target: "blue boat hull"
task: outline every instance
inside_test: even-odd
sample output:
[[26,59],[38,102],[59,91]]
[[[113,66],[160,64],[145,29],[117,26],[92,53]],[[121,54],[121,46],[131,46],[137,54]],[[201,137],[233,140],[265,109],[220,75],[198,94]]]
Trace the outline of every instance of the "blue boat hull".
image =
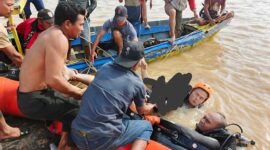
[[[174,53],[178,53],[188,48],[190,48],[208,38],[214,35],[223,28],[230,23],[231,19],[228,19],[212,27],[207,25],[201,27],[194,24],[189,26],[194,28],[195,30],[188,34],[180,37],[176,39],[173,45],[166,41],[149,47],[145,48],[145,57],[146,61],[150,62],[163,57],[167,55],[168,54]],[[154,26],[153,23],[150,30],[147,30],[143,28],[142,27],[140,40],[145,41],[150,38],[165,39],[169,38],[169,27],[166,19],[163,21],[158,21],[154,22]],[[117,57],[116,56],[116,55],[112,55],[112,57],[107,57],[99,58],[95,59],[93,66],[98,69],[103,65],[109,62],[113,61],[113,58]],[[73,64],[68,64],[68,67],[75,69],[80,70],[90,67],[88,66],[90,65],[83,61],[82,62],[78,62]],[[107,41],[111,39],[111,35],[112,34],[108,33],[102,38],[101,42]],[[80,39],[75,39],[77,40],[72,41],[72,46],[74,46],[80,44]],[[92,35],[91,37],[91,41],[95,41],[96,35]],[[97,33],[97,31],[101,28],[96,26],[93,30]]]

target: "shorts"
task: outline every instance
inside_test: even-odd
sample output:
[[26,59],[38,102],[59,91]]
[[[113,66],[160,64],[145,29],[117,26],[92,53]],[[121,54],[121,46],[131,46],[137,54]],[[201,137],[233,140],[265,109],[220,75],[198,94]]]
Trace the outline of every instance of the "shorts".
[[45,89],[43,90],[24,93],[24,92],[17,91],[18,100],[18,104],[20,111],[24,113],[26,116],[32,119],[39,120],[61,121],[63,124],[63,131],[68,132],[70,131],[72,121],[76,116],[79,109],[79,105],[78,101],[72,98],[69,98],[65,97],[61,94],[60,93],[49,88],[50,89]]
[[71,131],[71,136],[72,140],[76,143],[77,147],[81,150],[93,149],[98,150],[114,150],[121,146],[123,146],[136,140],[137,139],[141,139],[146,141],[150,140],[151,135],[153,130],[152,126],[148,121],[144,120],[135,120],[123,119],[123,124],[125,127],[125,129],[122,134],[116,137],[106,137],[89,134],[86,135],[82,135],[80,131],[73,129]]
[[176,31],[181,31],[183,30],[182,19],[182,11],[180,11],[176,9],[175,9],[171,3],[166,3],[164,8],[167,15],[170,16],[170,10],[173,9],[176,11],[176,25],[175,27]]
[[128,12],[128,21],[132,24],[135,29],[137,33],[137,37],[140,37],[141,22],[140,17],[141,19],[141,7],[140,5],[138,6],[124,6],[127,8]]

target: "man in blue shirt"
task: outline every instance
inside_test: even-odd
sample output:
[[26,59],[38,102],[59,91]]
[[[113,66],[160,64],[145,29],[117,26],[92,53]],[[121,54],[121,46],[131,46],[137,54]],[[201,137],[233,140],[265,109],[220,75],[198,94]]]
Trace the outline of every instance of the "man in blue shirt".
[[113,44],[112,47],[114,47],[118,50],[118,54],[121,54],[123,47],[124,43],[126,43],[130,41],[138,41],[138,39],[136,31],[131,23],[128,21],[127,20],[128,15],[127,14],[127,8],[123,6],[117,6],[115,10],[115,14],[114,18],[109,19],[104,23],[102,28],[98,35],[97,36],[93,44],[93,47],[91,53],[91,59],[90,57],[91,62],[94,62],[94,58],[96,49],[100,41],[105,34],[110,30],[112,33],[112,39],[111,43]]
[[71,137],[79,149],[113,150],[120,146],[133,142],[132,148],[137,149],[145,149],[148,140],[149,140],[152,133],[152,126],[147,120],[130,120],[125,114],[128,108],[134,100],[138,113],[143,114],[147,114],[151,113],[155,105],[145,102],[146,91],[142,79],[135,72],[140,66],[143,61],[144,53],[144,48],[142,42],[130,42],[125,45],[123,51],[120,56],[117,57],[114,62],[103,66],[97,73],[94,80],[83,95],[82,101],[78,115],[73,121],[72,126],[72,133]]

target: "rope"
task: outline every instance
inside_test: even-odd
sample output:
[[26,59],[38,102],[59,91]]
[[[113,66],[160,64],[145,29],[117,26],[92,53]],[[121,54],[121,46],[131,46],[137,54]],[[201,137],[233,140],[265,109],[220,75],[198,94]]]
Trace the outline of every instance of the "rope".
[[[88,59],[84,58],[84,62],[86,63],[88,67],[82,70],[81,72],[82,72],[86,71],[86,74],[89,74],[91,68],[94,72],[97,72],[97,70],[94,66],[93,63],[91,63]],[[86,37],[90,39],[91,35],[89,22],[88,21],[86,17],[85,19],[88,30],[88,34],[89,32],[90,36]],[[90,47],[91,48],[91,47],[90,43],[91,44],[90,40],[89,40],[85,38],[80,35],[79,37],[87,42],[88,42],[89,49]],[[92,50],[90,49],[90,51]],[[86,70],[87,68],[87,71]]]
[[[105,50],[104,50],[98,46],[96,47],[101,51],[105,53],[113,60],[114,60],[113,56]],[[85,38],[81,36],[78,36],[89,43],[93,44],[91,43],[93,42],[91,42]]]

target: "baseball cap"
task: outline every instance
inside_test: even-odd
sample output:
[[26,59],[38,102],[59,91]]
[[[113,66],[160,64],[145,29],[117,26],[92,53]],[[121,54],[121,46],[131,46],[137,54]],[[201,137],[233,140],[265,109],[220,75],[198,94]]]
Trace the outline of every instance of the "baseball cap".
[[41,19],[47,22],[52,23],[54,22],[54,15],[52,11],[48,9],[42,9],[38,12],[37,17],[37,18]]
[[114,19],[117,21],[124,21],[122,20],[126,19],[127,15],[127,8],[123,6],[119,5],[120,6],[117,6],[115,10],[115,14]]
[[126,68],[130,68],[134,66],[138,61],[144,57],[144,47],[142,42],[129,42],[125,44],[124,45],[123,50],[120,56],[119,56],[113,61],[116,63],[121,66],[122,66]]

